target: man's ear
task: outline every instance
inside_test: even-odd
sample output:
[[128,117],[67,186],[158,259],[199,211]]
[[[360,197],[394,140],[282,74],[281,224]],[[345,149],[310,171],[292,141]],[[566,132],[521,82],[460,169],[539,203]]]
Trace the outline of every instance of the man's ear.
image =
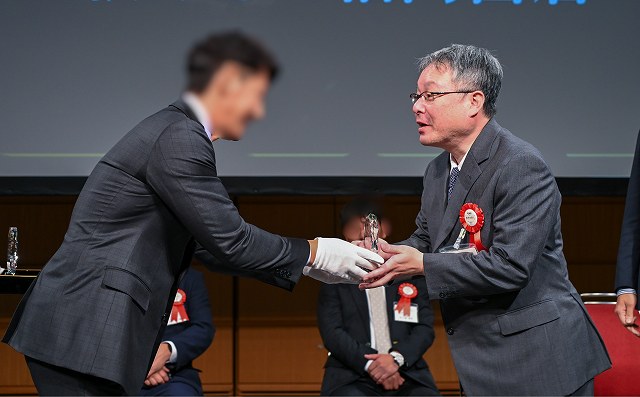
[[207,88],[208,89],[219,94],[225,94],[237,90],[245,78],[246,74],[246,68],[236,62],[228,61],[223,63],[212,78]]
[[479,113],[483,111],[483,107],[486,99],[484,93],[481,91],[475,91],[469,94],[470,96],[470,100],[469,105],[470,103],[469,112],[470,112],[469,117],[475,117]]

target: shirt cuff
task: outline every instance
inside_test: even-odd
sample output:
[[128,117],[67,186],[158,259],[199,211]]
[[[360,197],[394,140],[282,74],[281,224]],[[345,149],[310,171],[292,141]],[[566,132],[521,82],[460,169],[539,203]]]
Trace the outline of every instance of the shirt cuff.
[[364,370],[365,368],[365,372],[368,372],[368,369],[373,362],[373,360],[368,360],[366,364],[365,365]]
[[171,354],[169,360],[166,362],[171,364],[176,363],[177,359],[177,349],[174,343],[170,341],[164,341],[161,343],[166,343],[170,345],[171,349]]
[[636,294],[636,290],[632,288],[621,288],[616,291],[617,296],[619,296],[625,294]]
[[404,357],[400,352],[396,351],[392,351],[388,354],[390,354],[398,364],[399,367],[402,367],[405,363]]

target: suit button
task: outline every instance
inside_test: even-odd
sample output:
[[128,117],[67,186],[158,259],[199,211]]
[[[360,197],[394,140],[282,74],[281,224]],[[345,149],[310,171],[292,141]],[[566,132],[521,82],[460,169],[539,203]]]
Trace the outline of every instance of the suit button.
[[440,292],[439,295],[440,298],[443,299],[447,296],[446,295],[444,292]]
[[452,328],[448,328],[446,332],[447,332],[448,335],[453,335],[455,332],[456,331]]
[[163,323],[167,321],[169,317],[169,314],[168,313],[164,313],[162,317],[162,321]]

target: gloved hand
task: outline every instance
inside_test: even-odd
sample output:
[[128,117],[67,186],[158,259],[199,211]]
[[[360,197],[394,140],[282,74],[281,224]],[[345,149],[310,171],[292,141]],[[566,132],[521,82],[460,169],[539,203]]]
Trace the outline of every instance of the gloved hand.
[[361,276],[352,276],[342,277],[331,274],[319,269],[315,269],[310,266],[305,266],[303,270],[303,275],[313,278],[326,284],[361,284]]
[[356,284],[360,282],[363,276],[368,273],[363,269],[373,270],[385,261],[378,254],[336,238],[317,238],[318,246],[313,264],[307,266],[302,270],[304,274],[325,283],[333,284],[338,283],[347,283]]

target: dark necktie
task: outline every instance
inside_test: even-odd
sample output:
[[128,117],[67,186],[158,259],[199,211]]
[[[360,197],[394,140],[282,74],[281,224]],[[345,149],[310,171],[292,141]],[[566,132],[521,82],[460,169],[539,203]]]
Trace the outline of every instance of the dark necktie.
[[457,180],[460,172],[458,168],[459,167],[455,167],[451,170],[450,177],[448,187],[448,194],[447,199],[450,200],[451,194],[453,190]]

